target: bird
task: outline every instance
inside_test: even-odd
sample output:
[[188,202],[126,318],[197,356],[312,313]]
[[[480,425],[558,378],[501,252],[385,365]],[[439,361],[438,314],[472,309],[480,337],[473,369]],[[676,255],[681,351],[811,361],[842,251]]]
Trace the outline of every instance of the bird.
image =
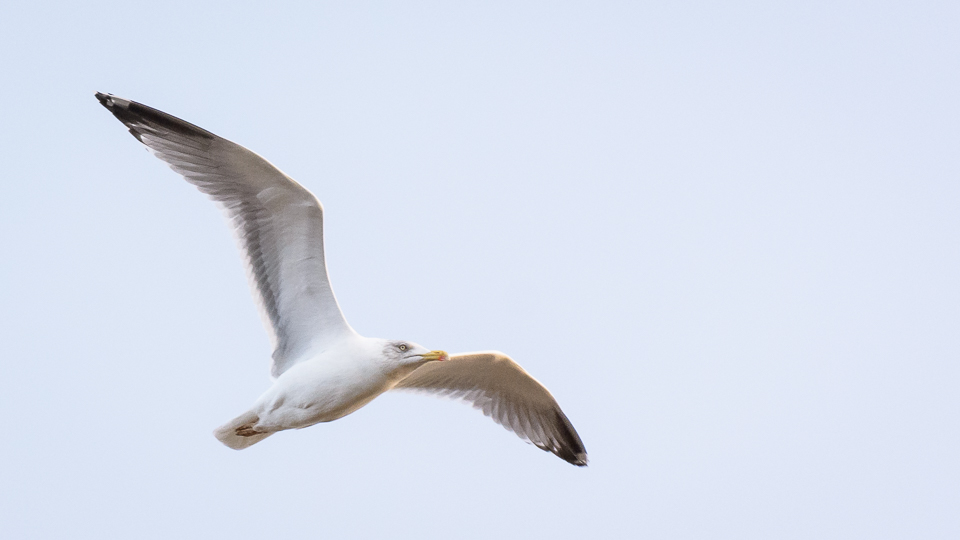
[[510,357],[496,350],[450,355],[442,350],[431,350],[410,341],[362,337],[348,324],[334,295],[327,271],[323,242],[323,206],[310,191],[253,151],[172,115],[131,100],[96,91],[96,99],[128,128],[129,132],[154,155],[221,206],[237,235],[254,295],[273,346],[271,369],[272,384],[254,403],[249,410],[214,430],[215,437],[226,446],[240,451],[280,431],[303,428],[345,417],[389,390],[414,390],[458,399],[472,405],[522,439],[574,465],[587,466],[588,456],[580,437],[550,392]]

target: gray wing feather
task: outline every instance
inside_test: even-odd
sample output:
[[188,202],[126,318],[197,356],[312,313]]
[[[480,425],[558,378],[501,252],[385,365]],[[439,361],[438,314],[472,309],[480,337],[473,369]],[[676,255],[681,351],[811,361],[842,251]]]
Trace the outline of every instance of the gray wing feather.
[[454,355],[447,361],[427,363],[399,382],[394,388],[425,391],[462,400],[471,404],[498,423],[539,448],[552,453],[574,465],[583,466],[587,464],[587,452],[578,434],[549,391],[508,356],[498,352],[479,352]]
[[130,132],[156,156],[220,205],[234,226],[247,266],[252,288],[274,346],[272,376],[278,376],[297,361],[311,347],[337,338],[340,334],[352,331],[341,313],[328,279],[323,248],[323,210],[319,201],[307,190],[260,156],[243,147],[187,122],[147,106],[107,94],[97,93],[96,98],[128,128]]

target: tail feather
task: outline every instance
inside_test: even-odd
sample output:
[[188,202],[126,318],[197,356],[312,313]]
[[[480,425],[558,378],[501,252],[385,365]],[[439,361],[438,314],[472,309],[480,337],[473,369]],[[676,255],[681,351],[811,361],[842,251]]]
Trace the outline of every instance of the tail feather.
[[236,450],[241,450],[259,442],[273,434],[273,432],[254,432],[253,428],[259,420],[258,415],[250,410],[216,429],[213,434],[225,445]]

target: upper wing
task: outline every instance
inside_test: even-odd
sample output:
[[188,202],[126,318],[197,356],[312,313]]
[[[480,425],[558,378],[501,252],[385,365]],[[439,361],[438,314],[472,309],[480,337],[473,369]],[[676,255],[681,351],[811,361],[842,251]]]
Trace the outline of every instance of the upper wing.
[[97,93],[96,98],[115,116],[156,156],[214,200],[223,208],[235,227],[247,265],[252,287],[274,345],[272,375],[277,377],[297,361],[299,356],[312,345],[320,345],[352,330],[342,315],[329,283],[323,249],[323,220],[321,204],[311,193],[264,159],[243,147],[175,117],[144,105],[107,94]]
[[449,360],[424,364],[398,383],[395,388],[423,390],[461,399],[470,403],[495,421],[543,450],[549,451],[572,464],[582,466],[587,465],[587,453],[576,431],[548,390],[505,354],[497,352],[478,352],[453,355]]

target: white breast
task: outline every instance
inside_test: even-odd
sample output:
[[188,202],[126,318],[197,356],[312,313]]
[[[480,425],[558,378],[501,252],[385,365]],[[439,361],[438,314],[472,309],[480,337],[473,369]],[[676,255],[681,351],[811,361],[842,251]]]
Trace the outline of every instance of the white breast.
[[384,369],[378,350],[374,353],[363,343],[346,343],[308,360],[297,363],[279,377],[275,383],[257,402],[254,407],[260,419],[258,429],[266,428],[271,430],[298,429],[322,422],[332,421],[353,412],[393,386],[393,380]]

